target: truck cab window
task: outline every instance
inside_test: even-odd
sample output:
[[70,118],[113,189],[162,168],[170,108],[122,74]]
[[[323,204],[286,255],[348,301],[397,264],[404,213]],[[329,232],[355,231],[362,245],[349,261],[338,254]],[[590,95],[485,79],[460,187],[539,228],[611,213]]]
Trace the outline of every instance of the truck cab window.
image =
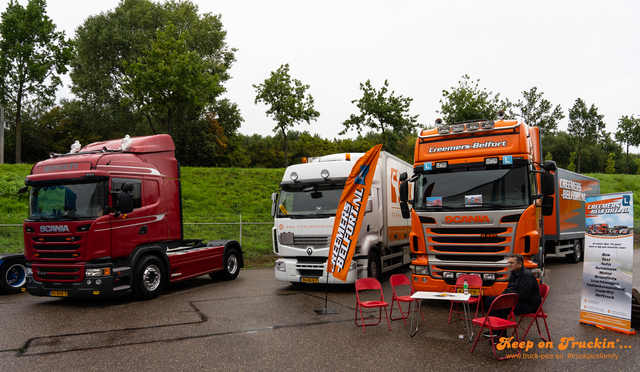
[[106,186],[104,182],[93,183],[75,183],[32,186],[30,192],[30,211],[28,220],[57,220],[64,219],[68,220],[85,219],[89,219],[98,217],[106,205]]
[[[142,206],[141,180],[137,179],[123,179],[120,178],[112,180],[112,185],[111,192],[120,192],[122,186],[125,182],[129,182],[133,184],[134,188],[132,193],[133,195],[133,201],[134,209],[141,208]],[[112,194],[114,199],[114,205],[117,201],[117,194]]]

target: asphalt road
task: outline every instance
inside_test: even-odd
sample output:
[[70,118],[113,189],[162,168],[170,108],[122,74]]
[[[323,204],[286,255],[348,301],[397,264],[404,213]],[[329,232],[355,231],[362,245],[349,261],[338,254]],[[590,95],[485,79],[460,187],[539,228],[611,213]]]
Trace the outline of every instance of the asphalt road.
[[[408,371],[425,370],[535,370],[539,368],[559,370],[637,371],[640,360],[640,338],[584,325],[578,323],[581,292],[582,264],[566,264],[561,260],[548,260],[546,282],[552,288],[544,309],[550,314],[549,323],[553,346],[539,349],[540,338],[534,328],[527,337],[535,347],[524,353],[528,359],[514,359],[502,362],[494,360],[489,342],[479,343],[472,356],[470,342],[459,337],[465,333],[464,322],[457,319],[448,324],[448,304],[434,301],[422,303],[427,322],[420,321],[420,331],[411,339],[408,326],[400,320],[392,322],[390,332],[385,323],[367,328],[366,333],[354,325],[355,293],[353,285],[329,287],[327,307],[339,313],[331,315],[317,315],[314,311],[325,307],[325,286],[304,285],[300,286],[277,282],[269,269],[243,270],[234,282],[214,281],[205,276],[174,286],[154,301],[138,302],[127,299],[96,301],[33,297],[25,293],[0,297],[0,371],[95,371],[168,370],[184,371],[211,370],[243,371],[370,370]],[[579,344],[560,351],[561,338],[572,338],[577,342],[614,341],[615,349],[579,348]],[[634,287],[640,289],[640,251],[635,251]],[[387,272],[382,279],[385,297],[390,302],[391,294]],[[588,359],[609,355],[616,359]],[[393,272],[408,273],[406,269]]]

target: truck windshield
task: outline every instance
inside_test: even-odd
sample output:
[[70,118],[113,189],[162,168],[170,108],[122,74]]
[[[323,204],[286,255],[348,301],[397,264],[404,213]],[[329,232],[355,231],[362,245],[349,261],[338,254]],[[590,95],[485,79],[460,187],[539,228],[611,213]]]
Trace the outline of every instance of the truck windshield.
[[104,209],[107,205],[106,182],[100,182],[98,183],[82,183],[32,186],[30,192],[30,207],[29,220],[61,220],[94,219],[103,214]]
[[310,185],[305,187],[295,188],[283,188],[278,199],[277,217],[300,218],[323,218],[335,216],[343,189],[344,185],[315,186]]
[[462,172],[457,172],[430,174],[420,174],[415,183],[415,191],[413,207],[417,210],[460,209],[474,208],[485,209],[497,209],[521,207],[527,207],[530,203],[530,185],[527,165],[513,167],[509,169],[492,169],[470,170]]

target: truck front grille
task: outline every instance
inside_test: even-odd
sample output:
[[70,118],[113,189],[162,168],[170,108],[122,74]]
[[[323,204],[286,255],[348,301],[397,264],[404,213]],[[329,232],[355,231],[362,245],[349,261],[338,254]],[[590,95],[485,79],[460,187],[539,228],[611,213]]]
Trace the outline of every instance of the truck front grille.
[[41,282],[65,282],[69,283],[82,281],[84,278],[84,265],[80,264],[43,264],[33,263],[32,265],[33,275],[34,279]]
[[304,236],[294,235],[293,242],[293,246],[299,248],[305,248],[309,246],[312,246],[316,248],[324,248],[329,247],[330,236]]
[[68,251],[73,250],[77,250],[81,248],[81,244],[33,244],[33,249],[37,251],[44,251],[61,250]]

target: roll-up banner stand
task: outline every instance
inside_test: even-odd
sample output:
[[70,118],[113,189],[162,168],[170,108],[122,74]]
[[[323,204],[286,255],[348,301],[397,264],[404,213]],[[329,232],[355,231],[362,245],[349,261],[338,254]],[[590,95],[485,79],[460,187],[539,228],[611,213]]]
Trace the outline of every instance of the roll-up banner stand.
[[586,214],[582,295],[580,305],[580,322],[587,324],[628,334],[635,334],[637,330],[631,329],[633,256],[633,192],[623,192],[590,196],[586,196]]

